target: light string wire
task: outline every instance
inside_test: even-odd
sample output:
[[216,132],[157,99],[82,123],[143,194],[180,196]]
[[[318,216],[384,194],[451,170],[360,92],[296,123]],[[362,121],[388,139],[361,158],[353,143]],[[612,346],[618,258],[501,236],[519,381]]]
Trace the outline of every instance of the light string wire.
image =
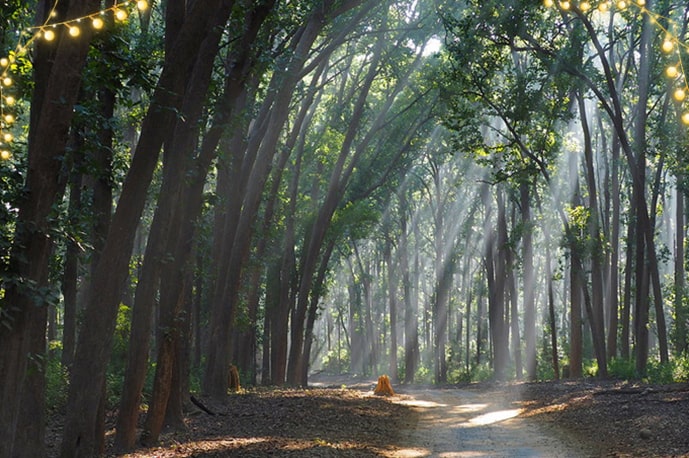
[[45,22],[40,25],[25,28],[19,35],[18,42],[13,51],[0,57],[0,162],[12,158],[11,145],[14,139],[10,129],[17,120],[13,109],[18,101],[10,89],[14,84],[12,73],[16,70],[18,58],[25,56],[34,42],[40,38],[51,43],[56,37],[56,29],[63,26],[71,38],[75,39],[81,35],[81,28],[85,22],[90,21],[93,30],[102,30],[105,26],[104,15],[111,12],[117,22],[125,22],[130,14],[129,10],[133,4],[140,13],[150,8],[147,0],[126,0],[87,15],[64,21],[51,22],[57,15],[58,0],[52,6]]
[[[677,22],[673,19],[654,12],[647,8],[645,0],[630,1],[622,0],[613,1],[607,0],[599,3],[596,9],[601,13],[606,13],[615,8],[620,11],[626,10],[629,6],[638,8],[640,13],[648,16],[652,24],[660,30],[665,36],[660,47],[662,52],[668,56],[676,56],[665,68],[664,75],[669,79],[673,99],[679,104],[680,119],[683,124],[689,126],[689,109],[683,103],[689,99],[689,83],[685,75],[682,50],[689,51],[689,45],[681,40],[672,30],[677,28]],[[556,5],[562,12],[569,12],[572,8],[574,3],[569,0],[559,0]],[[584,14],[593,9],[593,5],[588,0],[582,0],[578,5],[579,10]],[[547,8],[553,8],[556,0],[544,0],[543,5]],[[662,22],[667,23],[665,27]]]

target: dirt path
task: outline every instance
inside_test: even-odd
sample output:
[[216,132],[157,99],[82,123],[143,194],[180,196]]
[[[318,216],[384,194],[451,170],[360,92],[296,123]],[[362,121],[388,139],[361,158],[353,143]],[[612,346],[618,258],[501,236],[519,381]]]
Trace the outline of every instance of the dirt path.
[[489,391],[453,388],[449,389],[413,389],[401,392],[395,401],[411,406],[421,414],[418,424],[409,424],[403,436],[407,438],[406,443],[402,443],[403,449],[394,453],[395,457],[561,457],[587,457],[600,455],[582,449],[570,439],[523,416],[523,411],[518,392],[501,390]]

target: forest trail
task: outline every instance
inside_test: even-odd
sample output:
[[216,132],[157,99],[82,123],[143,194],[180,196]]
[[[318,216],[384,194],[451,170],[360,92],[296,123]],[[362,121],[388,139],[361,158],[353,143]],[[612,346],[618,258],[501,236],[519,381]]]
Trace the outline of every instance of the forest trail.
[[409,430],[400,434],[409,441],[401,443],[402,448],[391,456],[404,458],[423,457],[569,457],[584,457],[597,455],[584,449],[573,440],[536,421],[523,416],[525,411],[517,388],[513,391],[503,389],[486,391],[468,388],[436,389],[412,389],[401,389],[395,402],[411,406],[420,412],[420,418],[417,424],[409,424]]

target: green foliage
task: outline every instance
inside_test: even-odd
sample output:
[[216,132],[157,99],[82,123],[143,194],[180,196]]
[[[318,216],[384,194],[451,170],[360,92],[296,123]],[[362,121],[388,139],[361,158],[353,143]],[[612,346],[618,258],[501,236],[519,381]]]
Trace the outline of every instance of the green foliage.
[[458,368],[452,369],[448,374],[448,383],[459,383],[478,382],[491,380],[493,377],[493,370],[487,362],[484,362],[477,366],[473,366],[467,371],[466,369]]
[[66,406],[69,382],[69,377],[67,368],[62,365],[59,357],[49,357],[45,366],[46,376],[46,388],[45,392],[46,400],[46,408],[50,411],[60,411]]
[[322,367],[325,372],[335,374],[340,374],[350,369],[350,356],[347,348],[343,346],[339,351],[336,348],[329,351],[324,355],[322,362]]
[[125,304],[120,304],[117,314],[112,353],[111,364],[113,370],[118,373],[123,373],[126,365],[129,339],[131,326],[131,308]]
[[583,377],[597,377],[598,373],[598,365],[596,359],[588,359],[583,361]]
[[[641,379],[645,382],[661,384],[689,382],[689,355],[684,354],[677,357],[673,358],[667,363],[661,363],[658,359],[648,361],[646,376]],[[609,361],[608,370],[611,378],[625,380],[636,380],[640,378],[636,370],[635,359],[625,359],[617,358]]]
[[659,383],[664,384],[674,382],[673,374],[674,376],[674,363],[672,362],[665,363],[655,360],[650,360],[647,366],[647,374],[644,380],[650,383]]
[[636,378],[636,369],[634,360],[630,359],[615,358],[608,362],[608,373],[611,378],[625,380],[631,380]]
[[417,369],[413,379],[417,383],[433,383],[433,373],[432,368],[421,365]]
[[671,360],[674,366],[673,371],[673,380],[676,382],[686,383],[689,382],[689,353],[686,352],[681,355]]

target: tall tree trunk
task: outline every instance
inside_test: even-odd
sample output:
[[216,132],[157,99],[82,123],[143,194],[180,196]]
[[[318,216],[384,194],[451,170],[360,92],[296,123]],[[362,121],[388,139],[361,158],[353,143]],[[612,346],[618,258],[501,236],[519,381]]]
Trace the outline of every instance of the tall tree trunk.
[[546,253],[546,286],[548,306],[548,313],[550,330],[551,362],[555,380],[559,380],[560,378],[559,356],[557,336],[557,325],[555,309],[555,303],[553,283],[553,270],[551,264],[551,256],[549,236],[546,231],[545,237]]
[[328,268],[332,253],[335,247],[335,240],[330,240],[327,245],[321,260],[311,296],[311,301],[308,312],[305,331],[304,352],[303,359],[304,363],[301,376],[301,386],[308,386],[308,370],[314,336],[314,326],[316,321],[319,301],[321,299]]
[[611,171],[611,187],[612,209],[612,221],[610,231],[610,250],[609,281],[607,295],[607,299],[609,310],[609,319],[607,347],[608,354],[608,359],[611,360],[617,356],[618,329],[619,323],[619,260],[620,238],[620,197],[621,191],[619,183],[619,159],[620,147],[619,140],[615,136],[612,146]]
[[530,183],[525,181],[520,184],[521,222],[523,227],[522,242],[523,272],[524,320],[524,330],[526,369],[528,379],[534,381],[537,377],[536,336],[535,287],[533,257],[533,237],[534,225],[531,218],[531,208]]
[[504,198],[502,190],[498,189],[497,194],[497,203],[498,211],[497,224],[498,228],[496,233],[489,239],[486,252],[486,267],[489,295],[489,306],[488,310],[490,335],[493,346],[493,362],[494,376],[496,380],[505,380],[509,357],[509,329],[505,321],[506,311],[506,297],[505,293],[506,283],[506,254],[508,240]]
[[[63,308],[63,332],[62,365],[66,368],[70,368],[73,360],[76,341],[78,300],[79,254],[79,247],[75,239],[70,237],[66,242],[62,282]],[[69,179],[69,194],[68,223],[70,227],[76,227],[78,220],[83,208],[81,200],[82,180],[83,175],[81,171],[82,163],[82,155],[75,153]]]
[[[86,59],[92,32],[86,31],[77,43],[64,36],[59,30],[56,44],[36,43],[34,58],[35,84],[29,130],[28,155],[28,169],[25,180],[25,190],[29,190],[17,205],[18,215],[8,270],[2,272],[2,287],[5,291],[0,307],[3,324],[0,330],[0,371],[3,375],[0,384],[0,456],[15,456],[20,453],[26,456],[44,456],[43,427],[44,404],[43,391],[39,389],[45,372],[37,372],[37,378],[30,387],[26,385],[27,368],[33,352],[39,351],[38,356],[45,355],[46,299],[36,295],[39,290],[48,286],[49,259],[53,246],[52,238],[48,236],[51,230],[50,216],[55,204],[64,191],[60,176],[74,106],[78,97],[81,80],[81,71]],[[24,438],[27,442],[20,444],[15,441],[20,411],[31,416],[38,425],[34,430],[36,437]],[[90,0],[72,2],[67,11],[59,11],[67,18],[80,17],[98,9],[98,3]],[[54,6],[47,2],[38,8],[47,13]],[[31,397],[30,405],[22,406],[27,396]]]
[[412,283],[409,262],[409,237],[407,223],[407,218],[408,202],[403,191],[397,194],[399,198],[400,228],[400,242],[399,251],[400,267],[402,278],[404,309],[405,337],[404,335],[405,364],[404,383],[408,384],[413,383],[416,371],[416,362],[418,359],[418,333],[417,314],[412,297]]
[[569,364],[569,375],[573,378],[581,378],[583,375],[582,369],[583,359],[583,348],[582,301],[582,295],[585,285],[581,284],[585,274],[581,270],[581,264],[578,258],[577,247],[573,245],[570,250],[571,263],[570,264],[570,341]]
[[[685,252],[684,248],[685,238],[685,198],[682,183],[678,183],[675,191],[676,199],[675,226],[676,227],[675,242],[674,277],[674,283],[675,295],[674,299],[675,315],[675,355],[681,355],[687,352],[687,310],[685,302],[686,283],[685,280]],[[679,181],[684,177],[681,176],[676,179]]]
[[387,268],[387,283],[389,307],[390,332],[389,355],[389,365],[388,372],[392,383],[398,383],[397,343],[398,342],[397,331],[398,314],[397,310],[398,304],[397,294],[398,288],[397,282],[396,267],[393,263],[392,256],[392,242],[391,235],[388,233],[385,239],[384,253],[384,257]]
[[[633,296],[632,289],[632,285],[635,259],[633,254],[634,252],[634,242],[636,235],[636,224],[628,224],[625,251],[626,256],[625,275],[623,301],[621,313],[621,321],[620,354],[623,359],[629,359],[631,354],[630,348],[631,326],[631,312]],[[635,210],[631,207],[630,221],[634,221]]]
[[603,245],[601,239],[601,234],[596,177],[594,169],[593,152],[587,112],[584,97],[579,90],[576,95],[578,103],[580,120],[584,139],[585,173],[589,199],[588,206],[590,212],[588,230],[593,244],[591,256],[591,277],[592,297],[590,323],[598,369],[598,376],[607,377],[607,354],[605,350],[604,293],[603,279],[604,271],[602,264],[603,258]]

